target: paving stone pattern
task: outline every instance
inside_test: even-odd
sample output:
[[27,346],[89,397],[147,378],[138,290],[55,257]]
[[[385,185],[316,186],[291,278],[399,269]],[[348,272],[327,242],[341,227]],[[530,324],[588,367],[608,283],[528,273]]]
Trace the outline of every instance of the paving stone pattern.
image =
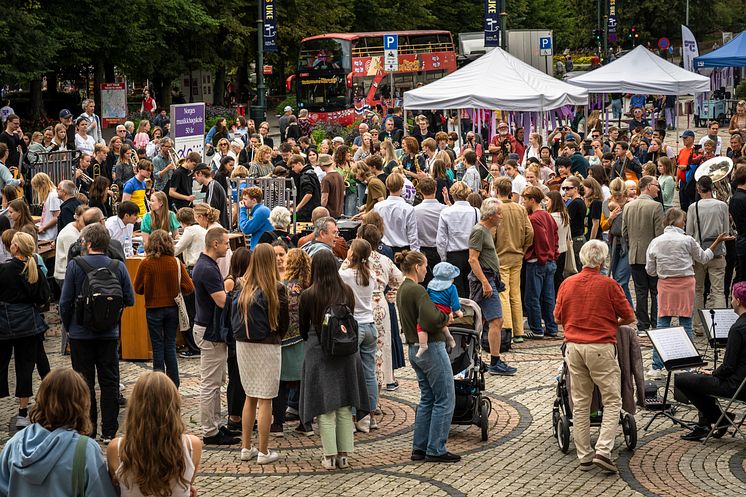
[[[587,473],[579,472],[573,444],[568,455],[561,453],[552,432],[551,417],[558,368],[561,364],[560,341],[547,339],[516,345],[503,357],[520,370],[515,377],[488,377],[486,392],[493,404],[489,427],[489,440],[482,443],[478,426],[452,426],[448,449],[464,456],[460,464],[442,465],[410,461],[412,429],[419,393],[413,371],[408,368],[397,370],[401,389],[382,394],[379,428],[368,434],[356,433],[356,446],[348,470],[326,471],[320,466],[321,449],[319,435],[309,437],[293,432],[296,422],[287,422],[283,438],[270,437],[270,445],[282,455],[275,464],[263,466],[239,460],[239,447],[208,447],[203,454],[196,485],[201,496],[249,495],[346,496],[372,495],[401,496],[487,496],[491,495],[570,496],[738,496],[746,494],[746,442],[728,437],[703,444],[680,441],[681,431],[666,420],[656,420],[648,433],[641,430],[652,414],[638,411],[639,443],[634,453],[626,450],[620,429],[616,452],[621,473],[616,476],[605,476],[596,470]],[[198,390],[199,386],[199,360],[179,358],[184,418],[190,433],[199,434]],[[0,399],[0,443],[4,444],[11,435],[16,406],[14,398]],[[121,376],[127,396],[139,375],[152,366],[147,362],[121,362]],[[45,345],[53,367],[70,366],[69,358],[58,354],[59,342],[53,325]],[[650,344],[643,338],[645,362],[650,360]],[[678,412],[693,420],[695,412],[685,407]]]

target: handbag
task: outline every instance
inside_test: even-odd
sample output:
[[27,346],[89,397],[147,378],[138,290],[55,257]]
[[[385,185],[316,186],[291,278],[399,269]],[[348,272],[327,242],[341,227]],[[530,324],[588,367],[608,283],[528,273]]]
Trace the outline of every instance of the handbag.
[[[711,246],[715,242],[716,238],[709,237],[702,240],[702,233],[698,207],[699,201],[695,202],[695,210],[697,222],[697,231],[700,245],[703,250],[705,250]],[[720,244],[717,248],[713,250],[714,257],[719,257],[725,255],[725,244]]]
[[176,304],[178,312],[179,326],[179,331],[186,331],[190,329],[190,321],[186,306],[183,295],[181,291],[181,261],[177,258],[178,277],[179,287],[179,291],[178,296],[174,297],[174,301]]
[[570,235],[570,231],[568,229],[566,241],[567,245],[566,255],[564,263],[563,274],[564,277],[568,277],[577,273],[577,268],[574,251],[573,243],[572,239]]

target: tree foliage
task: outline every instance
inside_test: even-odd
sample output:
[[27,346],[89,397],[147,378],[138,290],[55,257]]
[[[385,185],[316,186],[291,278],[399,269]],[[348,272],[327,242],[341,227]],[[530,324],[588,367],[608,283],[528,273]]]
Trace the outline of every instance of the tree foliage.
[[[163,88],[176,78],[195,69],[215,71],[217,87],[221,74],[246,74],[248,65],[255,60],[258,0],[129,0],[125,2],[103,2],[99,0],[6,0],[0,22],[0,85],[23,84],[39,80],[46,74],[94,74],[97,81],[113,76],[114,66],[131,79],[156,81]],[[302,37],[329,32],[374,31],[414,29],[445,29],[454,33],[482,30],[484,0],[462,0],[454,2],[438,2],[434,0],[336,0],[328,2],[313,0],[276,0],[279,53],[267,55],[267,61],[276,68],[276,77],[269,80],[279,90],[286,74],[292,72]],[[605,10],[606,0],[505,0],[508,29],[553,29],[556,50],[593,46],[592,33],[599,23],[598,6]],[[655,42],[662,35],[676,41],[680,36],[679,24],[685,23],[685,0],[669,0],[665,2],[637,2],[617,0],[619,29],[622,34],[635,25],[639,43]],[[712,0],[708,2],[690,2],[690,27],[698,37],[718,31],[740,31],[746,23],[746,11],[741,0]]]

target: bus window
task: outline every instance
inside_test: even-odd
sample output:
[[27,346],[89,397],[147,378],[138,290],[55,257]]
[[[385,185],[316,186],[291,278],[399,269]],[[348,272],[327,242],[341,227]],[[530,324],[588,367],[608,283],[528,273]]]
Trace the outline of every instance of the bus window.
[[298,83],[298,101],[311,111],[325,111],[340,110],[346,108],[348,97],[344,76],[316,77],[312,76],[307,78],[301,78]]
[[298,70],[340,70],[345,69],[349,70],[349,42],[343,40],[333,39],[319,39],[309,40],[302,43],[299,54],[298,65]]

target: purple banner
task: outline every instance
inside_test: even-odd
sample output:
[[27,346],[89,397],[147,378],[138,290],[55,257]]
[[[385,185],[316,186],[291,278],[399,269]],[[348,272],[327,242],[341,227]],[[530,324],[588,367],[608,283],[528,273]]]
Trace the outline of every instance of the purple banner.
[[171,137],[175,139],[178,138],[198,136],[200,137],[204,136],[205,130],[205,107],[204,103],[192,103],[194,104],[173,105],[171,108],[171,121],[173,125]]

